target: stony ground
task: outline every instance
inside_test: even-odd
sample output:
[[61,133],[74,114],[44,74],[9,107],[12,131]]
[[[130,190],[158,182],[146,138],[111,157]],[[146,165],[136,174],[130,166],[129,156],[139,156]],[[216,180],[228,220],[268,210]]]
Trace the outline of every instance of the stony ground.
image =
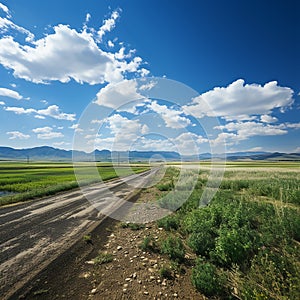
[[[105,253],[112,254],[113,261],[99,265],[95,264],[93,260],[86,262],[87,267],[80,275],[80,279],[94,282],[90,292],[89,299],[101,300],[106,299],[204,299],[194,288],[191,284],[190,276],[191,270],[191,261],[188,253],[186,256],[186,262],[180,266],[173,263],[166,257],[160,255],[158,251],[153,250],[145,251],[140,248],[146,236],[151,236],[153,240],[158,242],[166,237],[167,233],[153,223],[146,225],[144,229],[134,230],[127,228],[122,228],[119,223],[115,229],[108,237],[107,243],[99,250],[102,254]],[[171,278],[163,278],[161,271],[162,268],[170,269],[171,273]]]

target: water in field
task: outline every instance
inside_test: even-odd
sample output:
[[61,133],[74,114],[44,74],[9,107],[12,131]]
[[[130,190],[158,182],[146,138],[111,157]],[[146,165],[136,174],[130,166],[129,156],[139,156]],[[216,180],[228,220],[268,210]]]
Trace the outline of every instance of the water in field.
[[8,191],[0,191],[0,197],[6,196],[10,195],[15,194],[15,193]]

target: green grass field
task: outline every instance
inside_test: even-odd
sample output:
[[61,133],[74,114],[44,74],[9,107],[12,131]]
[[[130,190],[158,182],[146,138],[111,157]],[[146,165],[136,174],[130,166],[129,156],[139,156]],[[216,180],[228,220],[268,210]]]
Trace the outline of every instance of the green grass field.
[[[63,191],[69,190],[78,187],[74,172],[73,165],[66,163],[32,163],[28,164],[24,163],[10,163],[2,162],[0,165],[0,194],[3,194],[0,198],[0,205],[3,205],[50,195]],[[132,172],[139,173],[149,168],[144,165],[138,166],[136,165],[132,166],[114,167],[108,163],[102,163],[97,165],[98,171],[102,180],[108,180],[120,176],[124,176],[134,173]],[[86,175],[81,178],[84,182],[84,184],[90,184],[99,181],[99,179],[90,174],[88,165],[82,164],[80,167],[80,172],[84,173],[86,169]]]
[[[300,171],[298,163],[233,163],[229,162],[220,187],[213,199],[207,206],[199,207],[199,202],[206,183],[209,172],[206,168],[201,169],[196,186],[191,196],[175,213],[158,221],[158,225],[169,232],[168,242],[162,241],[159,246],[163,254],[167,254],[174,262],[187,268],[192,264],[191,281],[195,288],[210,299],[272,299],[276,300],[291,299],[300,299]],[[172,201],[178,201],[177,193],[172,197],[172,186],[176,186],[179,170],[173,167],[168,169],[165,176],[156,186],[157,199],[163,208],[174,207]],[[192,262],[186,262],[183,258],[184,252],[195,257]],[[171,194],[166,200],[161,201],[163,194]]]

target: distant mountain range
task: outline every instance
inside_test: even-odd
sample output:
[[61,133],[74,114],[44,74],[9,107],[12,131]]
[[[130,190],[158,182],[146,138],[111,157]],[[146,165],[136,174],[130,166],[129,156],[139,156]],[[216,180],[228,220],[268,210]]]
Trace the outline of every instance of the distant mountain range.
[[[170,161],[177,161],[182,159],[187,161],[204,160],[212,158],[210,153],[204,153],[199,155],[183,156],[176,152],[168,151],[132,151],[128,152],[122,151],[118,152],[106,150],[96,150],[90,153],[87,153],[83,151],[77,151],[58,149],[47,146],[43,146],[41,147],[37,147],[25,149],[16,149],[8,147],[0,147],[0,160],[6,160],[37,161],[35,160],[44,161],[71,161],[73,157],[78,161],[109,161],[113,160],[122,162],[127,160],[134,161],[143,161],[151,159],[157,161],[161,161],[165,160]],[[281,153],[277,152],[273,153],[265,152],[237,152],[225,154],[228,160],[256,160],[279,161],[300,161],[300,153]],[[220,154],[220,158],[224,156]]]

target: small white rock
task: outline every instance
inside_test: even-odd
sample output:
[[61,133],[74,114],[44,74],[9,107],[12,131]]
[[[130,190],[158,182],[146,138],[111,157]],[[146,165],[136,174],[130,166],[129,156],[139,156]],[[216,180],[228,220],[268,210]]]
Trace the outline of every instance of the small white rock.
[[96,288],[95,288],[91,290],[91,294],[96,294],[97,290]]
[[122,246],[117,246],[117,249],[118,251],[122,249]]

